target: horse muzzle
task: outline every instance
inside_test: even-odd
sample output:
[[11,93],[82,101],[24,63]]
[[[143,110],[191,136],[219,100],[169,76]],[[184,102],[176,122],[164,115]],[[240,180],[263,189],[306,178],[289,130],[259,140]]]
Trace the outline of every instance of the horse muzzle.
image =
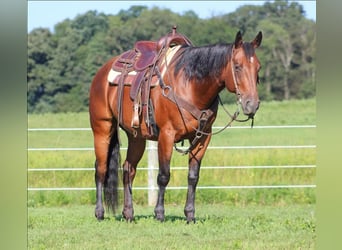
[[255,114],[259,108],[260,103],[259,99],[254,99],[248,98],[246,99],[241,101],[241,105],[243,110],[244,115],[248,116],[249,118],[253,118]]

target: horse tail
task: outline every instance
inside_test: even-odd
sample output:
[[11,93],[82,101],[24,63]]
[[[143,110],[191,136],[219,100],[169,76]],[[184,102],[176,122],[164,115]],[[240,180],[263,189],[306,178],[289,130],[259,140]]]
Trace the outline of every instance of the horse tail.
[[107,171],[105,180],[104,185],[104,200],[109,212],[112,211],[115,215],[115,211],[118,205],[118,189],[119,179],[118,175],[120,164],[121,166],[120,145],[118,135],[118,131],[116,130],[112,135],[110,143],[108,152],[107,167]]

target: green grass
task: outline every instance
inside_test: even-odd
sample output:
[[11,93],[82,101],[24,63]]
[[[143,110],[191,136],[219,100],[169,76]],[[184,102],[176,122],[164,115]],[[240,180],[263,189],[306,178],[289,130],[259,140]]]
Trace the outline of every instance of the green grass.
[[182,208],[170,205],[166,207],[166,221],[162,224],[153,218],[153,208],[145,206],[136,206],[135,211],[136,217],[133,223],[126,223],[121,216],[106,216],[104,221],[98,222],[93,215],[94,207],[89,205],[81,206],[73,206],[29,208],[28,231],[28,249],[158,249],[273,249],[315,249],[316,223],[313,205],[265,206],[228,206],[220,204],[197,205],[197,223],[187,225],[183,215]]
[[[299,184],[315,184],[315,168],[299,169],[295,168],[285,169],[205,169],[205,166],[224,166],[315,165],[316,161],[316,149],[306,149],[208,149],[202,163],[199,186],[224,185],[276,185]],[[294,203],[305,204],[315,204],[315,190],[309,189],[255,189],[242,190],[238,189],[228,190],[199,190],[197,196],[197,202],[206,204],[208,202],[222,203],[230,205],[235,204],[290,204]],[[290,129],[228,129],[220,134],[213,137],[209,146],[278,145],[316,145],[316,129],[312,128]],[[282,102],[263,102],[255,118],[255,125],[316,125],[316,102],[313,98],[309,100],[297,100]],[[28,168],[93,168],[95,157],[93,151],[28,151]],[[28,187],[94,187],[94,171],[36,171],[28,173]],[[93,147],[92,131],[55,131],[37,132],[33,131],[28,133],[28,148],[55,147]],[[94,191],[28,191],[28,203],[29,207],[50,206],[70,204],[93,204],[95,197]],[[38,114],[28,116],[28,128],[65,128],[76,127],[89,128],[88,113],[68,113],[66,114]],[[171,162],[172,173],[169,187],[187,186],[187,170],[173,170],[177,166],[187,167],[187,157],[174,152]],[[183,204],[186,190],[169,190],[166,195],[166,202],[173,204]],[[134,183],[134,187],[147,187],[147,171],[139,170]],[[136,190],[134,194],[134,200],[137,204],[145,205],[147,201],[147,191]],[[223,109],[219,108],[218,118],[213,126],[224,126],[229,120]],[[147,167],[147,154],[145,154],[140,163],[139,167]],[[233,126],[249,126],[249,123],[233,123]],[[126,137],[122,134],[123,147],[127,147]],[[228,108],[232,112],[237,108],[231,104]],[[123,160],[126,152],[122,150]]]

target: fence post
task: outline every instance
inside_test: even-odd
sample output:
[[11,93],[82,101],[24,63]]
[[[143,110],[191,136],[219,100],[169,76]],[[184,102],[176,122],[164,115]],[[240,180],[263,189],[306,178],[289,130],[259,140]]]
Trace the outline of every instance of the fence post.
[[157,191],[156,174],[156,170],[158,167],[158,159],[157,146],[157,142],[153,141],[148,141],[148,205],[151,206],[155,206],[157,197]]

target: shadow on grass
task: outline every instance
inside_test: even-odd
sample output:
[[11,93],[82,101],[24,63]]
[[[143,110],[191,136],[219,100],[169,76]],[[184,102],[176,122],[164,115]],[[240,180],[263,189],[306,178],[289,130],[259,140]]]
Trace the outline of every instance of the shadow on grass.
[[[170,222],[172,223],[179,222],[183,222],[186,224],[204,223],[204,222],[208,220],[210,218],[195,218],[195,221],[191,223],[187,223],[186,217],[185,216],[165,215],[165,219],[160,223],[166,223]],[[143,222],[147,220],[154,221],[159,221],[153,216],[155,215],[135,215],[133,220],[132,223],[136,223]],[[125,218],[121,215],[114,215],[116,216],[105,217],[104,221],[109,221],[114,219],[115,221],[122,222],[127,222]]]

